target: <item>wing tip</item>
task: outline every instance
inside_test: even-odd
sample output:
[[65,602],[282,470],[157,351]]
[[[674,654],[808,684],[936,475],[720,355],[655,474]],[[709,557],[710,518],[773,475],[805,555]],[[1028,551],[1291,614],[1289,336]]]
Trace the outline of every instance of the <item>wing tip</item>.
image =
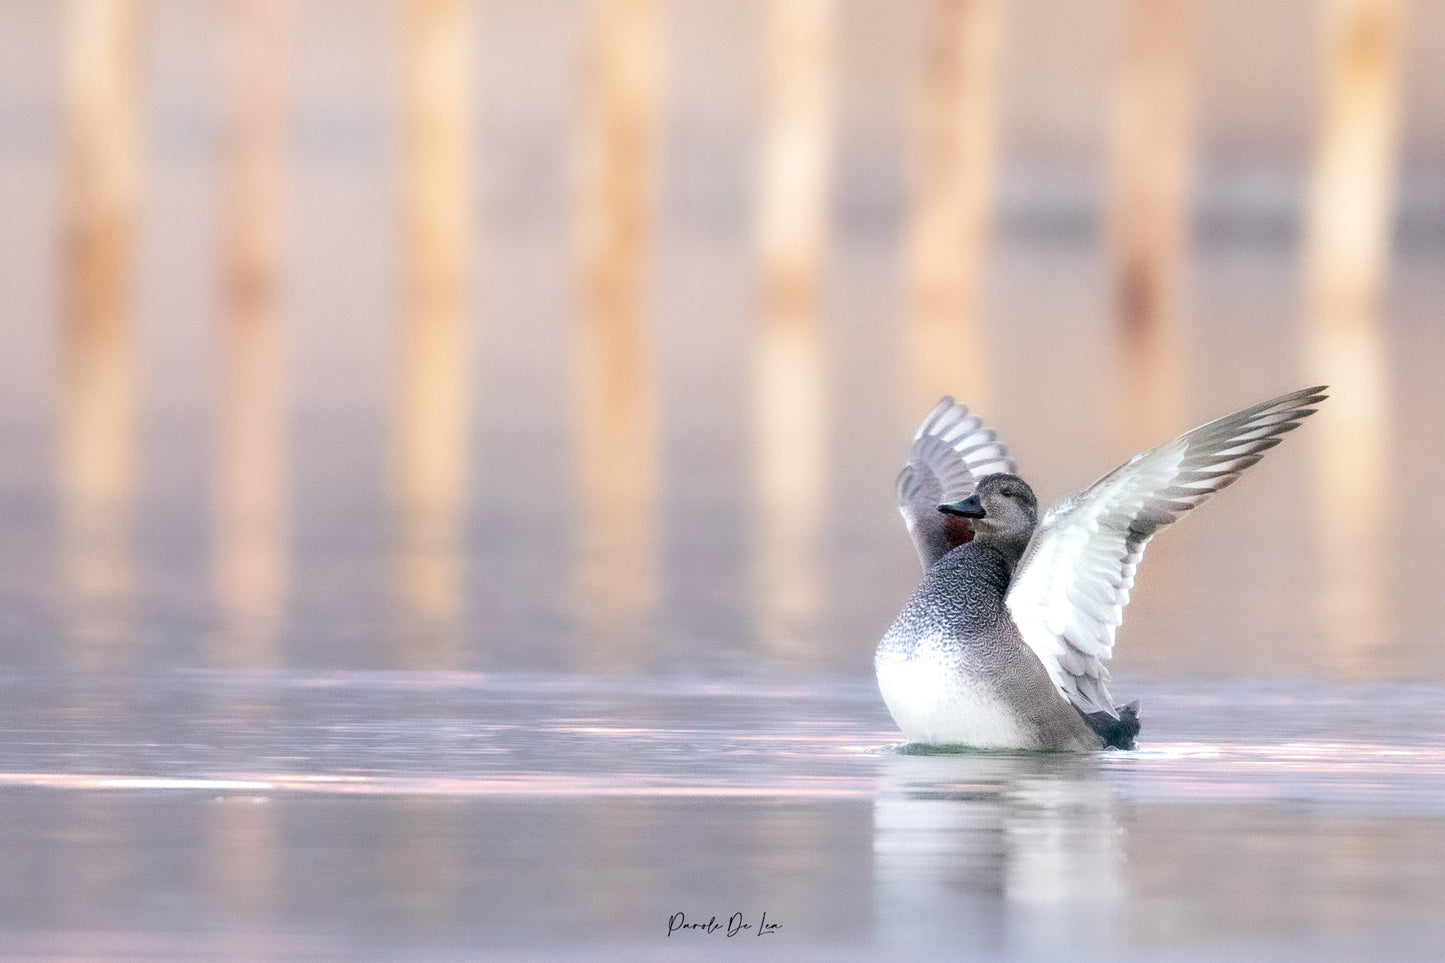
[[914,442],[926,436],[951,410],[961,407],[966,415],[967,407],[958,403],[952,395],[944,394],[935,404],[924,417],[913,437]]

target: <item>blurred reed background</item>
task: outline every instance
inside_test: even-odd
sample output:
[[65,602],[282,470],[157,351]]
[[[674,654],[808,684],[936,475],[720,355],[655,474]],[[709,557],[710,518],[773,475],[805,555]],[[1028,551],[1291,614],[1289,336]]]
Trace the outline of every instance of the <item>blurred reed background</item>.
[[113,669],[151,665],[650,670],[721,664],[868,673],[872,646],[917,576],[890,489],[916,421],[940,393],[958,394],[1000,428],[1043,497],[1053,498],[1191,424],[1311,381],[1334,385],[1328,408],[1228,498],[1151,549],[1119,651],[1124,669],[1445,677],[1439,639],[1445,445],[1436,415],[1445,329],[1445,4],[1436,0],[1291,0],[1272,4],[1139,0],[1080,5],[1061,0],[468,2],[0,1],[0,426],[6,455],[0,468],[0,647],[11,660]]

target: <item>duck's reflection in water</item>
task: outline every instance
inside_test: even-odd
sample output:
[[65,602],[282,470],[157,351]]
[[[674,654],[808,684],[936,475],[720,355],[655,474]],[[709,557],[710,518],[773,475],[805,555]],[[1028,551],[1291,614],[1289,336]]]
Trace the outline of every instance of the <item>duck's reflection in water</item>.
[[1011,753],[917,754],[901,752],[888,761],[886,784],[875,800],[873,830],[875,909],[880,944],[899,945],[947,930],[977,954],[1042,953],[1072,946],[1105,944],[1117,927],[1125,896],[1124,835],[1115,817],[1115,799],[1092,756]]

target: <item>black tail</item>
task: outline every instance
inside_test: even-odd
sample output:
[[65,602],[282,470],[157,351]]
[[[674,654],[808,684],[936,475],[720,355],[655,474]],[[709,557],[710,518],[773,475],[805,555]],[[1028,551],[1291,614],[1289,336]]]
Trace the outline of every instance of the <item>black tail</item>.
[[1116,748],[1130,751],[1135,748],[1135,737],[1141,729],[1138,713],[1140,704],[1137,700],[1126,705],[1115,707],[1118,714],[1117,719],[1104,712],[1081,714],[1090,727],[1104,740],[1105,748]]

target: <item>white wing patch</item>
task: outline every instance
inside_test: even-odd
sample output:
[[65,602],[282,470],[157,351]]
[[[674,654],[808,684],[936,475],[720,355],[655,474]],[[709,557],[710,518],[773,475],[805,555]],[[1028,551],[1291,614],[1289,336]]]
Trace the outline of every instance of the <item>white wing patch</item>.
[[1235,481],[1243,470],[1258,461],[1325,398],[1322,388],[1310,388],[1277,398],[1194,429],[1165,444],[1134,457],[1085,490],[1062,499],[1043,516],[1016,571],[1005,602],[1026,643],[1037,653],[1059,691],[1084,712],[1104,712],[1117,717],[1107,686],[1109,674],[1106,666],[1145,545],[1157,530]]

